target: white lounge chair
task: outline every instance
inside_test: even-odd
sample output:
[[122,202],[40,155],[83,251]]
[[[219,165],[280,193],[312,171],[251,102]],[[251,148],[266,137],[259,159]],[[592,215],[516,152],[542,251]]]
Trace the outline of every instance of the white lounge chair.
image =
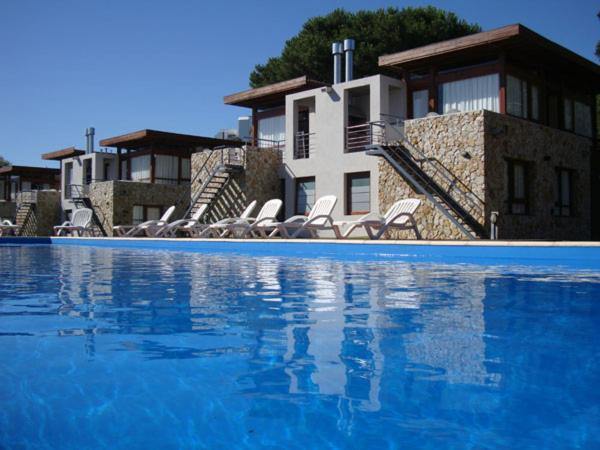
[[207,226],[207,227],[197,235],[200,237],[220,237],[221,233],[223,233],[225,229],[225,226],[236,222],[240,220],[255,220],[249,216],[256,207],[257,201],[253,200],[246,208],[239,217],[225,218]]
[[208,225],[203,224],[199,224],[199,221],[208,208],[208,204],[202,204],[189,219],[180,219],[170,223],[160,229],[156,234],[156,236],[167,237],[175,237],[178,231],[179,232],[192,237]]
[[329,195],[320,198],[316,201],[308,216],[300,215],[294,216],[281,223],[273,224],[274,229],[269,235],[269,237],[275,237],[278,233],[281,237],[288,238],[295,238],[304,232],[308,232],[312,238],[318,238],[317,231],[330,230],[336,232],[336,228],[333,227],[333,220],[331,216],[337,200],[336,196]]
[[19,226],[14,224],[9,220],[5,219],[0,222],[0,236],[9,235],[16,235],[19,229]]
[[357,229],[364,228],[369,238],[377,240],[389,229],[408,230],[413,230],[418,240],[421,239],[414,216],[415,212],[420,205],[421,201],[417,199],[405,199],[396,202],[390,207],[384,216],[371,213],[364,216],[356,221],[348,222],[335,222],[333,226],[339,229],[336,232],[336,236],[340,235],[339,226],[349,226],[341,236],[342,238],[346,238]]
[[78,209],[73,212],[72,217],[70,221],[65,221],[62,225],[54,227],[54,232],[56,236],[66,235],[79,236],[83,236],[87,233],[90,236],[93,230],[91,226],[93,211],[88,208],[81,208],[83,209]]
[[122,225],[113,227],[113,229],[117,235],[122,237],[125,236],[130,237],[144,234],[150,237],[155,237],[157,232],[165,226],[168,225],[168,221],[175,210],[175,206],[170,206],[159,220],[150,220],[137,225],[124,226]]
[[266,202],[261,209],[255,219],[241,219],[233,223],[229,224],[223,226],[224,230],[219,237],[235,236],[233,237],[243,237],[258,236],[267,237],[266,230],[271,230],[277,222],[276,218],[283,204],[282,200],[278,199],[273,199]]

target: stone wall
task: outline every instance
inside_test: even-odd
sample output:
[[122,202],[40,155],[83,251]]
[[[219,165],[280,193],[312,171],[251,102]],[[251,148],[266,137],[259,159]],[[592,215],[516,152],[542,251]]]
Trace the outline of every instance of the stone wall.
[[[485,111],[485,171],[486,211],[488,216],[491,211],[499,211],[499,238],[506,239],[591,240],[591,209],[590,162],[591,140],[577,135],[509,116]],[[510,215],[508,200],[507,164],[506,159],[517,159],[529,162],[532,172],[529,180],[529,213],[525,215]],[[556,174],[557,166],[574,170],[573,191],[574,215],[570,217],[560,217],[552,215],[555,202]]]
[[133,205],[158,206],[164,209],[176,204],[180,199],[184,199],[178,206],[170,220],[182,218],[188,205],[189,191],[189,185],[176,185],[156,184],[127,181],[108,181],[90,184],[90,199],[98,217],[108,235],[112,236],[113,225],[130,225],[133,221]]
[[[405,129],[408,140],[421,150],[429,158],[434,158],[445,166],[478,197],[485,203],[485,213],[475,218],[488,230],[491,211],[499,211],[499,238],[504,239],[590,239],[590,157],[591,141],[573,134],[509,116],[487,111],[466,112],[407,121]],[[400,198],[419,197],[423,202],[416,215],[418,225],[424,239],[466,239],[456,227],[432,206],[425,197],[416,193],[386,160],[380,158],[379,198],[382,212]],[[508,209],[508,179],[507,158],[526,160],[532,163],[533,171],[531,185],[530,213],[526,216],[510,215]],[[557,166],[573,169],[576,173],[574,191],[576,213],[574,217],[555,217],[550,213],[554,204],[555,170]],[[407,232],[392,232],[389,237],[398,238],[412,238],[414,234]]]
[[52,190],[43,190],[41,191],[37,191],[37,197],[35,214],[36,228],[35,236],[52,236],[54,232],[53,226],[61,224],[60,191]]
[[16,214],[16,203],[7,201],[0,201],[0,220],[7,219],[14,223]]
[[[241,172],[232,174],[231,179],[223,191],[212,203],[207,221],[212,222],[227,217],[238,216],[252,200],[257,200],[255,215],[265,202],[274,198],[282,198],[281,181],[278,175],[278,170],[281,164],[281,152],[275,149],[264,149],[252,148],[245,151],[245,169]],[[220,153],[227,150],[215,150],[196,153],[192,155],[192,178],[193,182],[191,188],[192,198],[202,186],[202,177],[194,178],[198,172],[210,157],[207,168],[211,168],[221,162]]]
[[[406,121],[405,132],[409,141],[430,158],[434,158],[451,172],[477,196],[483,200],[485,192],[484,173],[484,118],[482,110],[468,113],[446,115]],[[386,160],[381,158],[379,164],[379,194],[380,209],[383,213],[395,202],[404,198],[419,198],[422,203],[415,216],[423,239],[465,239],[464,235],[441,213],[437,211],[424,195],[418,194]],[[406,231],[393,231],[388,233],[388,238],[405,239],[414,239],[414,233]],[[475,217],[483,223],[483,217]]]

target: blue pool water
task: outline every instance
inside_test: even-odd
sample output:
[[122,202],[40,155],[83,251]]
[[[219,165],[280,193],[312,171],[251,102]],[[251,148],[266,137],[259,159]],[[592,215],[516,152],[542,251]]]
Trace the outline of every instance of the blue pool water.
[[552,267],[432,263],[398,259],[368,260],[266,256],[49,245],[0,247],[0,448],[288,448],[474,448],[594,448],[600,445],[600,272]]

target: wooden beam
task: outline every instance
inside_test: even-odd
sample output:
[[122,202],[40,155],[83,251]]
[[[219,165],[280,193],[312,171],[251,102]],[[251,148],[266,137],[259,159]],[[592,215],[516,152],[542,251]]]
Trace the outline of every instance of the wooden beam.
[[256,147],[258,144],[258,113],[257,108],[253,107],[252,110],[252,128],[251,132],[252,136],[252,145]]
[[507,106],[506,77],[506,54],[502,51],[499,58],[499,105],[500,113],[506,114]]

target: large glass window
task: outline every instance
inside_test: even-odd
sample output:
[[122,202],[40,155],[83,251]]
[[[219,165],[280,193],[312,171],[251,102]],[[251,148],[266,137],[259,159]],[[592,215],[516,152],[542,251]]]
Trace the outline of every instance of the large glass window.
[[508,197],[509,213],[521,215],[528,214],[529,210],[529,177],[530,176],[527,162],[515,160],[507,160],[508,176]]
[[539,90],[538,86],[534,85],[531,85],[531,119],[538,121],[540,120],[540,116],[539,111],[540,113],[539,98]]
[[178,180],[179,165],[179,157],[170,155],[159,155],[155,155],[155,183],[160,184],[177,184]]
[[315,201],[315,177],[307,177],[303,178],[298,178],[296,181],[296,214],[308,214],[313,206]]
[[280,146],[285,140],[285,115],[275,116],[258,120],[258,146],[267,148]]
[[150,182],[150,155],[144,155],[131,158],[131,180],[135,181],[144,182]]
[[181,176],[182,180],[187,181],[191,180],[191,160],[187,158],[182,158],[181,161]]
[[346,214],[365,214],[370,212],[370,172],[363,172],[359,173],[346,174]]
[[413,118],[418,119],[416,118],[421,118],[426,116],[428,112],[429,90],[420,90],[412,92],[413,102]]
[[591,107],[587,104],[583,102],[579,101],[574,101],[574,129],[575,133],[590,137],[592,136],[592,118]]
[[555,207],[553,210],[553,214],[557,216],[572,216],[572,210],[572,170],[561,168],[557,168],[556,171],[555,194]]
[[563,107],[564,129],[573,131],[573,100],[570,98],[565,98],[563,102]]
[[496,112],[499,112],[499,77],[497,73],[483,76],[445,83],[441,84],[440,93],[440,97],[441,112],[444,114],[451,112],[464,112],[484,109]]

